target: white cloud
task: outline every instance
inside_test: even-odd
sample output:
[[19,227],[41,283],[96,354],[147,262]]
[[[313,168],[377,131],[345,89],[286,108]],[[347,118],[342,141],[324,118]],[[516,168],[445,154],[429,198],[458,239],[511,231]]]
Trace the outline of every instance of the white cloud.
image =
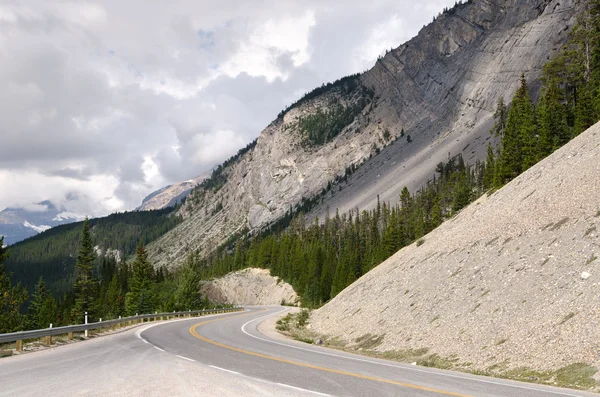
[[92,216],[136,207],[145,195],[164,185],[197,176],[227,158],[255,138],[277,113],[304,93],[321,84],[370,67],[380,53],[410,37],[444,7],[452,5],[454,1],[428,0],[417,2],[384,0],[362,1],[288,1],[267,0],[260,5],[244,1],[221,2],[184,0],[166,5],[160,2],[107,0],[88,2],[73,0],[26,0],[0,4],[0,112],[0,209],[9,206],[36,208],[35,203],[48,199],[72,213]]

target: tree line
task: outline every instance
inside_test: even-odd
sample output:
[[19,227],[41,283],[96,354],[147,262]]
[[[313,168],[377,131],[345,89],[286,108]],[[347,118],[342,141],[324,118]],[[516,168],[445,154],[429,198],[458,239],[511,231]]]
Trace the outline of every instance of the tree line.
[[94,247],[96,243],[90,231],[90,222],[86,219],[82,224],[80,244],[76,260],[74,281],[71,290],[57,299],[51,292],[44,278],[40,276],[32,292],[28,310],[23,310],[29,297],[27,290],[20,282],[12,286],[10,275],[3,264],[10,253],[10,248],[2,247],[3,238],[0,238],[0,296],[0,333],[29,329],[47,328],[52,322],[54,326],[83,323],[86,312],[89,322],[139,314],[203,309],[210,306],[209,301],[200,295],[200,274],[194,254],[190,256],[184,265],[175,272],[171,272],[163,268],[155,269],[148,259],[143,242],[138,243],[135,258],[131,263],[119,262],[113,257],[97,256]]
[[247,267],[269,268],[273,276],[277,276],[290,283],[301,296],[303,305],[312,307],[320,305],[332,298],[348,285],[403,247],[422,237],[483,193],[483,178],[486,164],[479,162],[472,166],[467,166],[460,155],[438,164],[434,178],[412,195],[406,187],[402,191],[399,204],[379,203],[372,211],[350,211],[346,214],[327,215],[322,223],[317,219],[307,226],[303,213],[297,216],[286,230],[239,238],[233,248],[224,246],[207,258],[199,259],[199,268],[203,279],[220,276]]
[[545,65],[541,76],[542,86],[537,103],[532,100],[525,77],[521,77],[520,85],[509,106],[500,98],[494,115],[495,123],[492,132],[501,138],[501,145],[494,149],[489,145],[486,163],[489,165],[484,184],[486,188],[499,188],[591,126],[600,118],[600,0],[591,0],[582,3],[582,9],[566,43],[555,57]]
[[[5,263],[6,268],[12,275],[13,282],[21,282],[32,293],[41,275],[46,282],[46,286],[57,298],[71,291],[75,276],[76,254],[81,243],[81,230],[83,222],[74,223],[58,226],[18,243],[10,246],[10,254]],[[176,215],[176,209],[168,209],[148,211],[136,211],[112,214],[106,217],[88,220],[95,246],[105,254],[108,249],[115,255],[126,258],[135,254],[137,245],[141,241],[146,245],[173,228],[181,222],[182,218]]]

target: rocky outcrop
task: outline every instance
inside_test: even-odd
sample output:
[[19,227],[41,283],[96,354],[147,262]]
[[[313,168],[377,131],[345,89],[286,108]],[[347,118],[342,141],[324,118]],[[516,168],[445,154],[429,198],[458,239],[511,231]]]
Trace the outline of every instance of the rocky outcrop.
[[[219,189],[198,189],[180,212],[187,220],[149,247],[150,257],[157,266],[177,266],[190,251],[210,252],[236,232],[259,228],[279,218],[303,200],[319,194],[334,177],[342,175],[352,165],[363,164],[348,180],[326,195],[321,205],[310,216],[323,215],[327,209],[371,208],[379,195],[382,200],[396,202],[402,187],[417,188],[430,178],[437,163],[459,153],[469,162],[484,156],[495,106],[500,96],[508,100],[515,91],[522,73],[528,78],[535,94],[542,67],[566,39],[569,27],[574,23],[574,1],[524,0],[479,0],[458,6],[421,30],[417,36],[380,59],[372,69],[357,77],[356,87],[348,90],[336,85],[298,103],[264,129],[254,147],[222,170],[227,182]],[[300,122],[305,117],[330,110],[335,103],[360,109],[355,116],[331,141],[319,146],[307,146]]]
[[179,182],[173,184],[162,188],[150,194],[142,200],[142,204],[135,210],[141,211],[150,210],[158,210],[174,206],[180,203],[188,196],[192,189],[199,185],[205,179],[210,176],[210,171],[204,173],[193,179]]
[[379,351],[428,348],[429,352],[461,362],[470,362],[469,370],[499,366],[510,368],[528,366],[538,369],[554,369],[578,362],[600,367],[600,339],[598,302],[600,296],[600,154],[600,122],[492,195],[483,197],[416,243],[403,249],[348,287],[322,308],[312,314],[311,330],[350,342],[369,334],[380,338]]
[[225,304],[252,305],[268,305],[295,304],[298,300],[298,296],[289,284],[276,277],[271,276],[269,270],[265,269],[248,268],[240,271],[230,273],[223,277],[208,282],[202,285],[200,293],[214,303]]

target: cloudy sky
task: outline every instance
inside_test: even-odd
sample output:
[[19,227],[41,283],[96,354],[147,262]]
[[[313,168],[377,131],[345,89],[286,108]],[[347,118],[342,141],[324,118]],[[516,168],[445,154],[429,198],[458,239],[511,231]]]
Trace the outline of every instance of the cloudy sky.
[[176,0],[172,1],[112,0],[97,2],[58,0],[10,0],[0,3],[0,177],[0,210],[7,206],[33,209],[34,203],[48,199],[72,212],[94,216],[135,208],[146,194],[167,184],[191,178],[213,167],[253,140],[280,110],[319,84],[371,68],[377,56],[411,38],[444,7],[454,4],[454,0],[361,0],[241,1]]

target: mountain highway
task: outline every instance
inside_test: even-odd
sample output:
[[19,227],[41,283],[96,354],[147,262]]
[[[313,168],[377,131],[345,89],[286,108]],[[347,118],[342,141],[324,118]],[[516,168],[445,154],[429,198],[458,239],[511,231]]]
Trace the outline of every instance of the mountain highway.
[[550,396],[598,396],[596,394],[440,370],[355,355],[299,342],[271,338],[260,333],[256,326],[268,317],[282,314],[288,308],[278,307],[252,307],[243,312],[151,324],[111,335],[42,351],[0,359],[0,396],[76,395],[177,396],[427,396],[511,396],[517,397]]

